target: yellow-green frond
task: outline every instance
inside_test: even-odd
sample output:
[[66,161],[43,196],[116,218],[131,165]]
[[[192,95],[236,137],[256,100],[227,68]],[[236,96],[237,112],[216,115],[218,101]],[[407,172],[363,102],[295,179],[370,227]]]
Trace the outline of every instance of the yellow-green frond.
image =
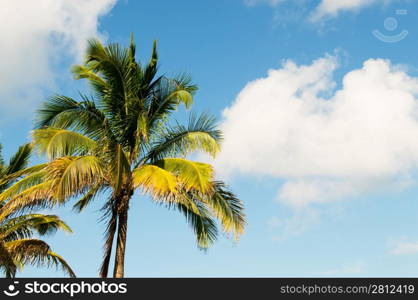
[[38,129],[33,131],[33,137],[34,143],[40,153],[46,154],[49,159],[54,159],[58,157],[65,156],[82,154],[87,153],[92,151],[97,148],[97,143],[93,140],[79,133],[70,130],[50,128],[44,129]]
[[30,167],[24,169],[9,175],[5,176],[0,179],[0,186],[8,183],[22,176],[30,174],[35,173],[45,168],[48,165],[45,163],[43,164],[41,164]]
[[220,150],[220,146],[219,144],[212,136],[205,132],[191,132],[186,135],[187,142],[187,146],[189,147],[188,152],[196,151],[198,150],[202,150],[207,153],[211,155],[213,157],[217,156],[216,155]]
[[77,80],[78,79],[85,78],[98,84],[105,86],[107,84],[106,83],[97,73],[86,67],[81,65],[74,65],[71,70]]
[[132,176],[133,180],[132,180],[135,188],[142,188],[146,192],[150,192],[155,198],[163,197],[169,194],[172,194],[176,192],[177,179],[172,173],[157,166],[153,165],[143,165],[134,170]]
[[44,169],[39,171],[38,171],[31,174],[18,181],[11,186],[2,193],[0,195],[0,203],[3,202],[8,199],[13,197],[21,192],[26,189],[37,184],[41,183],[44,178],[46,174],[46,170]]
[[196,190],[205,193],[209,191],[212,188],[213,170],[212,166],[208,164],[197,162],[192,161],[180,158],[166,158],[154,163],[158,166],[176,175],[181,185],[187,190]]
[[169,97],[171,99],[176,99],[180,102],[178,103],[184,103],[184,104],[188,110],[189,109],[193,103],[193,97],[190,92],[181,89],[173,92]]
[[25,208],[42,207],[51,207],[59,202],[54,197],[54,180],[48,180],[41,183],[28,188],[24,190],[20,193],[16,195],[8,201],[4,206],[0,208],[0,220],[2,220],[11,214],[18,212]]
[[103,179],[104,171],[102,164],[99,158],[95,156],[83,156],[79,157],[63,157],[51,162],[48,167],[49,175],[55,182],[55,196],[62,201],[67,198],[75,195],[92,186]]

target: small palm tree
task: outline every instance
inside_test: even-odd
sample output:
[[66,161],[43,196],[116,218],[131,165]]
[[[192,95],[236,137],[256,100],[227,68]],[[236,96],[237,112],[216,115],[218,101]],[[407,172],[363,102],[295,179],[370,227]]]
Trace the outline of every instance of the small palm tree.
[[[5,214],[2,207],[7,206],[7,198],[2,197],[0,201],[0,271],[7,277],[15,277],[17,270],[28,264],[38,266],[50,266],[54,265],[60,268],[71,277],[75,277],[75,274],[65,260],[60,256],[52,251],[49,245],[45,242],[41,240],[32,238],[35,233],[42,236],[52,233],[59,229],[70,232],[71,230],[64,222],[54,215],[30,214],[22,214],[18,211],[14,210],[10,210]],[[8,189],[26,166],[31,152],[31,145],[25,145],[19,148],[17,152],[11,159],[9,164],[5,165],[1,155],[1,144],[0,146],[0,193]]]
[[192,115],[187,126],[169,120],[172,114],[182,102],[187,107],[191,106],[196,88],[187,76],[173,77],[157,76],[158,57],[155,42],[149,63],[143,67],[135,58],[135,45],[132,38],[129,47],[124,48],[116,44],[103,45],[97,40],[90,40],[84,65],[74,67],[75,77],[87,79],[93,90],[92,98],[82,95],[79,101],[58,94],[45,102],[38,114],[37,129],[33,133],[33,141],[40,152],[47,155],[49,163],[32,167],[25,178],[15,184],[6,194],[14,199],[10,204],[10,208],[32,206],[46,206],[62,203],[75,196],[82,197],[74,206],[80,212],[99,194],[106,194],[106,200],[103,207],[103,218],[107,223],[105,235],[104,256],[99,276],[107,277],[115,237],[117,237],[113,277],[123,277],[127,231],[129,202],[137,189],[149,195],[157,202],[178,210],[184,214],[194,230],[199,248],[207,248],[216,239],[218,232],[214,217],[219,220],[225,232],[231,232],[236,239],[243,231],[245,223],[242,204],[223,182],[215,181],[213,169],[210,165],[185,159],[188,154],[197,150],[206,152],[214,156],[220,149],[221,132],[216,129],[214,119],[205,115],[197,116]]

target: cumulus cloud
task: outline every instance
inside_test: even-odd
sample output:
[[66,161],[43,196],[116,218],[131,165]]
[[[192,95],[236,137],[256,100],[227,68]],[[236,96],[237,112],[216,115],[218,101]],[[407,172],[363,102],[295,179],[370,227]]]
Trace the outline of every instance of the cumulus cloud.
[[222,126],[225,136],[223,149],[215,163],[219,172],[225,176],[239,173],[251,176],[274,178],[285,181],[278,193],[278,199],[295,207],[306,207],[313,203],[321,203],[333,201],[382,188],[401,187],[415,181],[414,173],[418,163],[418,78],[409,76],[405,70],[383,59],[371,59],[364,62],[363,66],[344,75],[341,86],[338,90],[332,75],[338,66],[336,57],[327,55],[314,61],[309,65],[298,65],[291,61],[285,61],[280,68],[269,71],[267,76],[248,83],[231,106],[224,110]]
[[54,81],[54,64],[63,60],[78,58],[84,50],[86,39],[98,35],[98,20],[100,16],[108,12],[117,0],[39,0],[35,1],[15,0],[1,0],[0,5],[0,18],[2,22],[0,29],[0,64],[2,68],[0,75],[0,103],[3,119],[9,109],[22,110],[31,107],[30,102],[42,95],[42,89],[53,86]]

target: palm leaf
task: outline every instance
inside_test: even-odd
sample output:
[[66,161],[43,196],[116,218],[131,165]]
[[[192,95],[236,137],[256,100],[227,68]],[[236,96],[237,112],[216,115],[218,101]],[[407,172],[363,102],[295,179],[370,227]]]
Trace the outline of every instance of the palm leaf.
[[191,190],[196,190],[205,193],[211,189],[212,185],[213,173],[213,169],[211,165],[203,163],[197,162],[192,161],[180,158],[166,158],[159,161],[155,162],[155,165],[176,175],[181,184],[183,185],[186,191]]
[[6,200],[15,196],[20,193],[24,190],[35,185],[42,183],[47,173],[45,169],[38,171],[31,174],[16,182],[10,187],[4,191],[0,194],[0,203],[6,201]]
[[164,158],[170,156],[174,157],[179,155],[184,156],[192,152],[200,150],[206,152],[214,157],[219,151],[222,138],[221,132],[216,129],[215,119],[204,114],[197,117],[193,114],[190,118],[188,127],[178,124],[173,128],[167,128],[157,139],[152,145],[152,146],[143,160],[153,162]]
[[55,192],[53,188],[54,186],[54,180],[48,180],[36,185],[26,189],[12,198],[4,205],[0,209],[0,221],[14,214],[18,214],[30,209],[37,208],[50,208],[55,205],[60,203],[54,196]]
[[48,251],[46,259],[46,263],[49,265],[54,265],[58,268],[60,269],[71,278],[76,278],[76,274],[75,273],[67,262],[61,256],[56,253],[52,251]]
[[55,197],[61,201],[78,194],[84,192],[86,188],[94,186],[98,182],[103,180],[104,171],[102,163],[98,157],[94,156],[82,156],[78,157],[63,157],[51,162],[47,168],[49,176],[54,181]]
[[26,144],[24,145],[19,147],[18,151],[11,157],[10,161],[5,173],[7,175],[9,175],[22,170],[22,169],[26,168],[27,165],[32,151],[32,145],[30,144]]
[[[203,205],[199,203],[195,203],[198,210],[196,213],[193,209],[190,209],[190,205],[186,205],[179,202],[175,205],[178,210],[184,214],[188,222],[192,228],[196,236],[197,243],[199,248],[204,249],[208,248],[217,238],[218,234],[216,223],[213,219],[209,211]],[[182,195],[183,197],[187,197],[187,195]],[[193,201],[190,197],[189,201]]]
[[4,273],[6,278],[10,278],[15,276],[17,269],[17,268],[16,264],[5,245],[4,241],[0,241],[0,270]]
[[20,177],[38,172],[45,168],[48,165],[45,163],[46,164],[41,164],[30,167],[24,169],[3,177],[0,180],[0,191],[6,186],[10,185],[11,182],[13,182]]
[[58,216],[52,215],[32,214],[28,214],[14,218],[8,219],[5,223],[1,225],[0,230],[0,239],[5,241],[9,241],[18,239],[31,237],[33,235],[33,231],[36,231],[40,235],[45,235],[50,234],[55,232],[59,229],[68,232],[72,232],[69,226],[62,221]]
[[77,212],[80,212],[86,208],[94,199],[97,195],[105,189],[108,188],[102,182],[98,182],[89,190],[88,191],[84,196],[73,205],[73,209]]
[[4,243],[5,247],[11,255],[15,261],[23,265],[30,264],[34,266],[44,266],[48,267],[55,266],[61,268],[65,272],[71,277],[75,277],[75,274],[68,264],[64,259],[55,253],[50,250],[50,246],[42,240],[34,239],[22,239]]
[[165,120],[172,112],[176,110],[181,103],[185,103],[186,108],[191,105],[192,100],[192,95],[197,88],[195,85],[191,84],[190,79],[183,77],[176,79],[162,78],[152,95],[151,101],[148,114],[149,122],[149,128],[154,128],[159,125],[160,122]]
[[102,111],[96,107],[96,104],[85,96],[81,95],[83,101],[78,102],[71,98],[60,95],[55,95],[47,100],[37,112],[37,119],[36,128],[40,129],[48,126],[53,128],[66,129],[82,133],[93,139],[97,138],[102,139],[105,137],[112,138],[112,134],[108,126],[108,121]]
[[213,184],[213,191],[205,194],[195,192],[191,191],[194,197],[195,197],[208,206],[212,211],[215,217],[220,221],[225,232],[233,233],[235,240],[244,232],[244,228],[246,224],[245,219],[245,215],[243,211],[243,204],[228,188],[223,182],[215,181]]
[[150,192],[155,198],[162,197],[168,194],[176,193],[177,180],[175,175],[157,166],[153,165],[143,165],[134,170],[132,176],[133,180],[132,181],[135,188],[142,188],[146,192]]
[[93,140],[83,135],[76,132],[63,129],[49,128],[44,129],[38,129],[33,131],[33,139],[40,153],[46,154],[49,159],[53,159],[64,156],[78,155],[82,155],[90,151],[94,151],[97,147],[97,143]]

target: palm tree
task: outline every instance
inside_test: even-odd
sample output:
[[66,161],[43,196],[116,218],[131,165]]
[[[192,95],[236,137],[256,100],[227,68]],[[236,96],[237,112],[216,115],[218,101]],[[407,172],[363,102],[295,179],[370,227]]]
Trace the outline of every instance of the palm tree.
[[[49,245],[45,242],[41,240],[33,238],[33,234],[44,235],[50,234],[60,229],[71,233],[71,229],[55,215],[30,214],[22,214],[18,211],[12,210],[7,213],[2,212],[2,208],[7,205],[7,199],[1,194],[0,199],[0,271],[7,277],[15,277],[17,270],[28,264],[39,266],[50,266],[54,265],[60,268],[71,277],[75,277],[75,274],[65,260],[60,256],[52,251]],[[10,160],[9,164],[5,165],[1,153],[1,144],[0,147],[0,193],[8,189],[19,175],[16,175],[23,170],[26,166],[31,153],[31,146],[27,145],[21,146],[16,153]]]
[[191,105],[197,88],[186,75],[171,78],[157,75],[158,56],[155,41],[150,61],[144,66],[135,60],[135,43],[132,37],[130,44],[126,49],[117,44],[103,45],[99,40],[90,40],[84,64],[74,67],[73,71],[77,79],[87,79],[93,91],[92,96],[80,95],[80,101],[61,95],[54,96],[44,103],[37,116],[37,128],[33,132],[33,141],[39,152],[47,155],[48,163],[33,167],[18,184],[27,188],[9,195],[14,198],[9,207],[46,206],[62,203],[75,196],[81,197],[73,207],[80,212],[99,194],[107,195],[103,208],[103,219],[106,223],[104,255],[100,271],[100,277],[107,277],[114,239],[117,237],[113,277],[124,277],[124,267],[129,205],[135,191],[139,190],[148,195],[155,201],[183,213],[196,234],[198,246],[205,249],[215,241],[218,231],[215,219],[219,220],[224,232],[233,234],[236,240],[243,231],[245,223],[242,204],[224,183],[214,179],[214,172],[211,165],[186,159],[187,155],[195,151],[203,151],[215,156],[220,147],[221,133],[216,127],[214,119],[206,115],[192,115],[187,126],[171,120],[172,113],[183,103],[188,109]]

